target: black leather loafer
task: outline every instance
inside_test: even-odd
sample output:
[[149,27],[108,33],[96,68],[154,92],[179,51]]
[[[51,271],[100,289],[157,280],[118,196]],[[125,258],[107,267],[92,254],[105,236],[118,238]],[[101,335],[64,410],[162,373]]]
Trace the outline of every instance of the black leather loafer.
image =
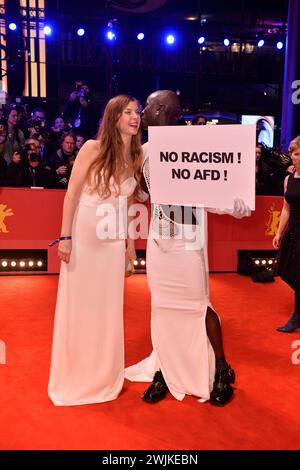
[[213,389],[210,395],[210,404],[217,406],[223,406],[228,403],[231,399],[233,395],[234,391],[230,384],[233,384],[235,381],[235,372],[230,366],[226,369],[217,369],[215,375],[214,383],[213,385]]
[[142,399],[148,403],[155,403],[163,399],[166,395],[168,391],[168,389],[161,371],[157,371],[154,376],[153,380],[151,384],[142,396]]

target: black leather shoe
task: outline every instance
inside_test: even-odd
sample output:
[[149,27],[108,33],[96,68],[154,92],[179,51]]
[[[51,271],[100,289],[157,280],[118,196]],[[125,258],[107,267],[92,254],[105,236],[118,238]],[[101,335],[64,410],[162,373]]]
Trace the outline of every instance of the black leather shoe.
[[229,402],[233,395],[234,391],[230,384],[233,384],[235,381],[235,372],[229,365],[227,369],[217,369],[215,375],[213,389],[210,395],[210,404],[217,406],[222,406]]
[[155,403],[163,399],[166,395],[168,391],[168,389],[161,371],[157,371],[154,376],[153,381],[146,391],[144,393],[141,398],[145,401],[149,403]]
[[292,332],[296,329],[300,328],[300,314],[296,313],[293,313],[292,315],[285,325],[276,329],[278,330],[276,331],[288,333]]

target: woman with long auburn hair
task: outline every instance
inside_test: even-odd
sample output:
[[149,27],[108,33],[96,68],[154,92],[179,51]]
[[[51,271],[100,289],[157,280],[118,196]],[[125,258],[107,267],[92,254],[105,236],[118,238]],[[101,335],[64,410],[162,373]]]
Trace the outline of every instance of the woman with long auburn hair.
[[125,226],[127,202],[131,201],[139,185],[142,154],[140,139],[140,108],[136,98],[121,95],[111,99],[106,106],[99,133],[96,140],[88,140],[80,150],[75,161],[64,203],[61,236],[52,243],[59,242],[58,255],[62,261],[59,282],[55,317],[50,376],[48,392],[53,403],[58,406],[77,405],[110,401],[117,397],[123,386],[124,374],[123,298],[125,263],[125,254],[133,262],[135,255],[134,240],[127,238],[127,249],[125,243],[126,234]]

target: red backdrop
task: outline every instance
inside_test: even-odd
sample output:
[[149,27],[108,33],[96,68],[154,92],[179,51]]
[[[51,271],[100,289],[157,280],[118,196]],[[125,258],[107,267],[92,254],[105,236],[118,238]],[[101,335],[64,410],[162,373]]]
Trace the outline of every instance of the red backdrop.
[[[65,192],[61,190],[53,190],[18,188],[0,188],[0,249],[48,249],[48,273],[59,273],[59,261],[56,255],[56,247],[48,248],[49,242],[59,236],[63,201]],[[236,271],[237,261],[237,249],[272,249],[271,242],[279,222],[279,217],[282,205],[282,197],[262,196],[256,198],[256,208],[251,217],[238,220],[228,216],[220,216],[210,213],[208,217],[209,247],[209,262],[211,271]],[[146,247],[146,240],[137,240],[136,248],[142,249]]]

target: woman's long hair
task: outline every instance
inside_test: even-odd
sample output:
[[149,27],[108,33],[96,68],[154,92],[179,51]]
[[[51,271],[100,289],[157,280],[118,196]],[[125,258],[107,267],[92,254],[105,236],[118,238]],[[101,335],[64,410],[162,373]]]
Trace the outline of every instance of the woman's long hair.
[[[102,198],[106,198],[111,195],[111,191],[110,187],[112,183],[111,177],[113,179],[113,183],[116,195],[120,194],[121,175],[124,171],[124,146],[120,132],[117,127],[117,123],[123,111],[130,102],[137,101],[135,98],[125,95],[120,95],[111,99],[106,106],[103,117],[97,137],[99,144],[99,156],[90,166],[88,172],[88,181],[93,190],[97,191]],[[134,176],[137,182],[136,193],[139,187],[141,174],[142,154],[140,131],[136,135],[132,136],[131,143],[131,156],[133,163]]]

